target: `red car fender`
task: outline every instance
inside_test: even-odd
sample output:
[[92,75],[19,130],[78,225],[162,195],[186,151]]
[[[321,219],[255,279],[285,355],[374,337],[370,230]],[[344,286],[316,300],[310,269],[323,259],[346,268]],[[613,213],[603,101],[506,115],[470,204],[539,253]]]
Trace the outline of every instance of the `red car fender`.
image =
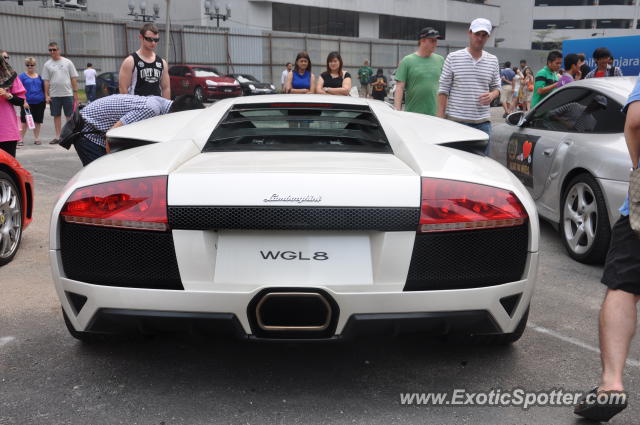
[[34,203],[33,194],[34,188],[32,175],[25,169],[21,165],[15,158],[4,151],[0,149],[0,170],[5,172],[11,176],[18,187],[21,199],[23,216],[22,219],[23,225],[23,229],[28,227],[32,220]]

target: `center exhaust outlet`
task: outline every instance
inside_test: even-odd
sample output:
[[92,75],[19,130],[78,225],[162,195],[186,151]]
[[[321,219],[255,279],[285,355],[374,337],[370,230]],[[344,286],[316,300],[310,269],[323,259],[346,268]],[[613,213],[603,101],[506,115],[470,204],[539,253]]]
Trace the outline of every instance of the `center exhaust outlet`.
[[338,309],[335,301],[322,291],[299,291],[292,289],[268,290],[257,295],[249,306],[249,315],[255,335],[259,337],[303,339],[310,338],[324,338],[332,336],[337,321]]

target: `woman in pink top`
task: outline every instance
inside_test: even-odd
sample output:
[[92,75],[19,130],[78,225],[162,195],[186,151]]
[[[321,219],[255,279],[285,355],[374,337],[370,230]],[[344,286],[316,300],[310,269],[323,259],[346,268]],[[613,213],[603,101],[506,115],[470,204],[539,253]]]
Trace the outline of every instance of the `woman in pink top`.
[[26,91],[16,73],[7,62],[1,54],[0,57],[0,149],[4,150],[15,157],[17,143],[21,138],[15,107],[24,105]]

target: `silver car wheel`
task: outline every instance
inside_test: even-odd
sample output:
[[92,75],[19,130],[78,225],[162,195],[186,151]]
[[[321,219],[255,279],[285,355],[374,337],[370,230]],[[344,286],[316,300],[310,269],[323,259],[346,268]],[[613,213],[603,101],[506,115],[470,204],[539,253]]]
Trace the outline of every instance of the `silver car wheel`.
[[577,254],[583,254],[590,250],[595,240],[598,220],[598,211],[596,198],[590,187],[585,183],[580,182],[571,187],[564,204],[564,236],[571,250]]
[[5,259],[11,257],[17,249],[20,241],[22,226],[22,215],[20,199],[12,182],[5,179],[0,179],[0,259]]

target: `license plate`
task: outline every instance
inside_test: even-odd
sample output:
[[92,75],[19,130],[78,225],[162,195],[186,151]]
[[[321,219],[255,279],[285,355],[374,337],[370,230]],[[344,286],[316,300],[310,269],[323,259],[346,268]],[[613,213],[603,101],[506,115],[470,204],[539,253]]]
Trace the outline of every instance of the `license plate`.
[[226,88],[225,87],[224,92],[231,92],[234,90],[230,88]]
[[373,283],[372,272],[370,240],[368,235],[337,233],[322,233],[301,235],[297,233],[285,232],[220,232],[218,238],[214,281],[218,283],[233,284],[290,285],[366,285]]

